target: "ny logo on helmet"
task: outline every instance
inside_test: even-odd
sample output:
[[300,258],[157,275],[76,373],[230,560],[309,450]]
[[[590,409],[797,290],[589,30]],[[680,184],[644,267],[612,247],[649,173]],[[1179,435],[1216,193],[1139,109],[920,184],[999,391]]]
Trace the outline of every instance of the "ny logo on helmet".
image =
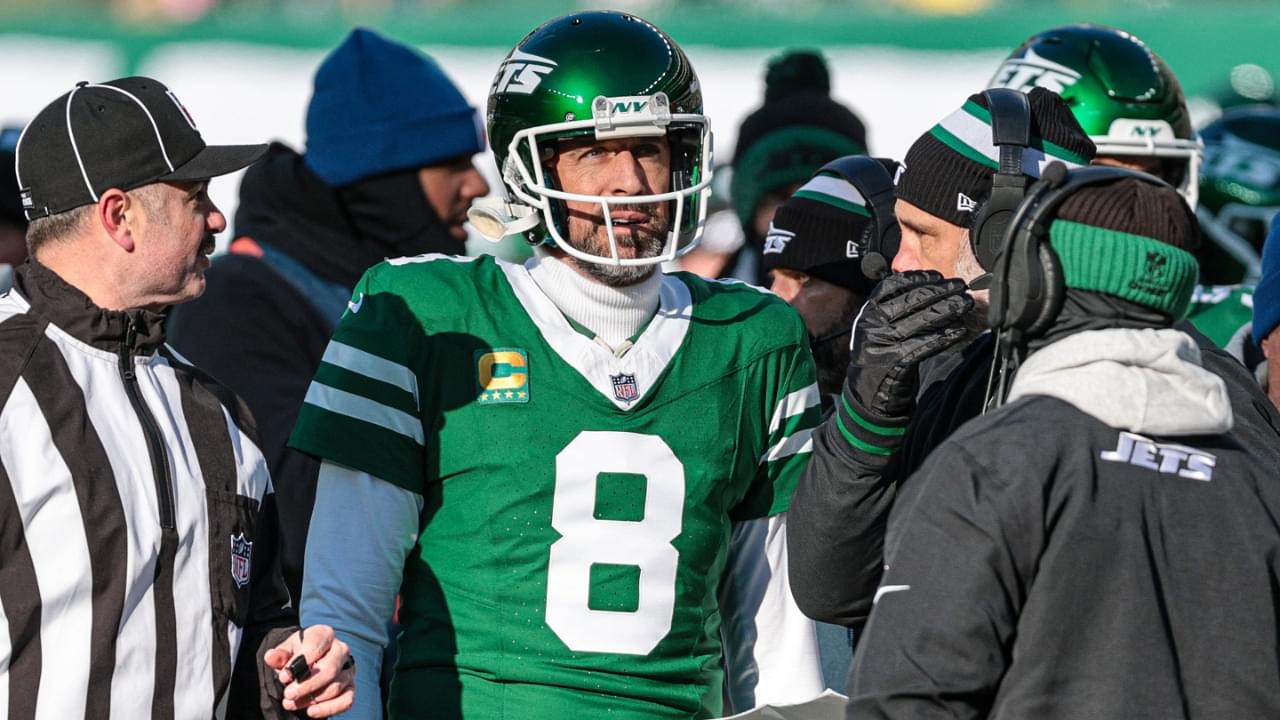
[[638,113],[643,111],[649,103],[646,101],[625,101],[613,103],[610,110],[610,115],[616,115],[620,113]]
[[543,76],[548,74],[556,68],[557,63],[549,59],[515,50],[502,66],[495,84],[495,93],[532,94],[541,82]]
[[1015,89],[1024,92],[1029,92],[1032,87],[1043,87],[1059,94],[1080,80],[1080,73],[1068,67],[1048,60],[1035,53],[1033,49],[1029,49],[1022,58],[1011,58],[1001,67],[992,83],[992,87],[1002,87]]

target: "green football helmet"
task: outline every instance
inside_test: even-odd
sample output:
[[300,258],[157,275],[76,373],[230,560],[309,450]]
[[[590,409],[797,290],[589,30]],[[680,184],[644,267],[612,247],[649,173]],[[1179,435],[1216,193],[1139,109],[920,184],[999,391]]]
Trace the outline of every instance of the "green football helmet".
[[1054,28],[1032,36],[1012,52],[989,82],[989,87],[1011,87],[1025,92],[1038,85],[1061,95],[1096,146],[1098,157],[1136,158],[1141,157],[1159,159],[1157,174],[1177,188],[1192,208],[1196,207],[1203,145],[1194,132],[1181,85],[1163,60],[1134,35],[1108,27],[1082,24]]
[[1205,145],[1205,161],[1201,178],[1200,205],[1197,211],[1207,242],[1203,244],[1201,256],[1202,282],[1208,284],[1250,283],[1256,281],[1260,272],[1260,252],[1272,220],[1280,209],[1280,107],[1258,105],[1234,108],[1201,130]]
[[[507,196],[476,201],[469,214],[474,228],[491,239],[522,232],[532,244],[551,243],[578,260],[611,265],[651,265],[667,261],[695,247],[704,226],[712,176],[712,139],[696,74],[685,54],[670,37],[649,22],[624,12],[580,12],[547,22],[527,35],[502,62],[490,91],[487,112],[487,130]],[[606,196],[569,193],[559,187],[551,165],[560,140],[591,135],[598,139],[663,136],[671,149],[670,192],[638,196]],[[620,258],[611,207],[667,203],[670,226],[663,251],[656,257]],[[599,204],[609,240],[610,256],[588,253],[569,244],[566,200]]]

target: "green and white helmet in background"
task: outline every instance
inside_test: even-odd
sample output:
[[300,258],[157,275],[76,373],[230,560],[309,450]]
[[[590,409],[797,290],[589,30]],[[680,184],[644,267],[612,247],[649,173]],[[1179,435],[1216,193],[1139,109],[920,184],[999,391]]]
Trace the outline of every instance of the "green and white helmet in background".
[[1008,87],[1027,92],[1033,87],[1043,87],[1061,95],[1096,146],[1098,158],[1154,158],[1160,161],[1153,171],[1178,189],[1192,208],[1196,208],[1203,145],[1194,133],[1181,85],[1164,61],[1140,40],[1127,32],[1103,26],[1080,24],[1055,28],[1033,35],[1012,52],[990,81],[988,87]]
[[[489,93],[486,126],[507,196],[476,201],[468,215],[475,229],[490,238],[522,232],[531,243],[552,243],[578,260],[613,265],[647,265],[665,262],[692,248],[699,241],[706,215],[712,172],[712,140],[697,77],[686,55],[670,37],[649,22],[624,12],[580,12],[547,22],[527,35],[502,62]],[[559,140],[592,135],[598,139],[664,136],[671,150],[671,191],[641,196],[603,196],[568,193],[559,188],[550,167]],[[656,257],[626,258],[619,257],[611,206],[669,203],[670,231],[662,253]],[[610,256],[588,253],[569,245],[566,201],[599,203],[608,235]]]
[[1205,160],[1201,182],[1201,203],[1197,212],[1208,243],[1203,243],[1201,256],[1202,282],[1208,284],[1251,283],[1256,281],[1260,272],[1261,249],[1273,217],[1280,211],[1280,107],[1258,105],[1233,108],[1201,130],[1205,145]]

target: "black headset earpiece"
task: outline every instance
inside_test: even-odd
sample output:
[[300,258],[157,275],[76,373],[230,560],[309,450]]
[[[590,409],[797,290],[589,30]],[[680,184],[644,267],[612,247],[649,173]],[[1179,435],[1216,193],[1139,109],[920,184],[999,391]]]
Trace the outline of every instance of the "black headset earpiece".
[[864,231],[860,240],[862,254],[861,267],[863,274],[870,279],[877,280],[888,274],[891,262],[898,249],[900,233],[894,212],[894,187],[893,176],[881,160],[862,155],[840,157],[827,163],[815,174],[834,173],[850,183],[866,201],[874,220]]
[[1012,342],[1041,335],[1051,326],[1061,309],[1065,296],[1065,287],[1057,256],[1049,245],[1049,226],[1063,202],[1082,188],[1114,183],[1126,179],[1137,179],[1165,188],[1171,187],[1159,178],[1133,170],[1106,166],[1091,166],[1068,171],[1063,163],[1055,162],[1045,168],[1041,178],[1030,189],[1024,202],[1017,208],[1003,238],[992,268],[994,280],[991,286],[988,324],[994,329],[1009,334]]
[[970,241],[975,256],[984,269],[991,270],[1002,246],[1001,242],[1016,210],[1026,195],[1027,183],[1022,164],[1023,152],[1030,144],[1031,124],[1031,113],[1027,95],[1019,91],[1006,88],[994,88],[983,91],[991,118],[993,144],[998,148],[1000,156],[997,173],[993,176],[991,193],[981,207],[971,226]]

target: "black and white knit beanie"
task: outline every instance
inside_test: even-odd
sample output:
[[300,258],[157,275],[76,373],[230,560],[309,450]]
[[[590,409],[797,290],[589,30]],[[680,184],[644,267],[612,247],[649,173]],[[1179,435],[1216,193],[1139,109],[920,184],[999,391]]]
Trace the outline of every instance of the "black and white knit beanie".
[[[895,191],[896,197],[954,225],[969,228],[991,192],[992,178],[999,166],[999,149],[993,141],[990,115],[985,97],[979,93],[970,96],[962,107],[941,120],[912,145],[903,162],[904,168]],[[1031,114],[1031,144],[1023,153],[1023,172],[1034,179],[1049,162],[1060,161],[1072,168],[1090,164],[1096,148],[1060,96],[1042,88],[1033,88],[1028,95]]]

